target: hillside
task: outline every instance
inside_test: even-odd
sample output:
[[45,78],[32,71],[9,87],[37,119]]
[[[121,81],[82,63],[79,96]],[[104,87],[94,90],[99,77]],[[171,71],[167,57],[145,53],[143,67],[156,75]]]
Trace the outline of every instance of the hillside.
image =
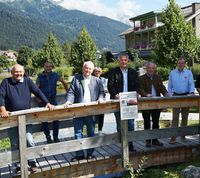
[[39,48],[47,37],[49,32],[52,31],[61,44],[66,40],[73,41],[75,40],[78,33],[79,33],[83,26],[85,26],[95,41],[99,49],[105,47],[113,51],[119,51],[124,50],[124,40],[119,38],[119,34],[123,31],[130,27],[129,26],[120,22],[104,17],[94,15],[76,10],[68,10],[61,7],[47,0],[16,0],[13,2],[0,2],[0,23],[2,27],[0,30],[0,49],[18,49],[20,45],[27,45],[34,48]]

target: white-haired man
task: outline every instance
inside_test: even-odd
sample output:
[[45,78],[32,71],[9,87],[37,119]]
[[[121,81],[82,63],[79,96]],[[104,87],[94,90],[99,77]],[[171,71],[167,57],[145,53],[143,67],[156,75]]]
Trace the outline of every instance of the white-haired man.
[[[77,103],[86,103],[99,100],[103,100],[104,96],[104,90],[103,85],[100,79],[96,77],[91,75],[94,69],[94,65],[92,61],[88,61],[83,64],[83,72],[84,73],[75,75],[73,79],[72,80],[70,87],[67,93],[67,101],[65,105],[67,107],[68,104]],[[93,118],[93,116],[85,116],[87,117],[82,117],[73,119],[73,120],[75,139],[81,139],[83,136],[83,126],[86,125],[87,127],[87,134],[90,138],[94,136],[95,122]],[[81,151],[76,151],[76,154],[74,158],[72,158],[72,161],[75,161],[80,160],[85,158],[83,150],[79,150]],[[93,148],[91,149],[87,149],[87,159],[91,159],[94,150]]]

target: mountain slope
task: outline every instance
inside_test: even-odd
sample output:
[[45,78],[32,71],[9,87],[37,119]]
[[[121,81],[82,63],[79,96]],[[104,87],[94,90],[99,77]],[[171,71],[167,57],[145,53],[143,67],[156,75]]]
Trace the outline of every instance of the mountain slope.
[[67,40],[71,41],[75,40],[78,33],[79,33],[83,26],[85,26],[95,41],[99,49],[106,47],[114,51],[124,50],[124,40],[120,39],[118,35],[123,31],[129,27],[129,26],[117,21],[104,17],[97,16],[79,11],[75,10],[68,10],[61,7],[47,0],[16,0],[13,2],[8,2],[4,3],[0,2],[0,23],[4,25],[0,29],[0,49],[6,49],[10,48],[13,49],[17,49],[21,45],[25,44],[32,47],[37,48],[41,47],[41,45],[47,37],[48,33],[51,31],[53,32],[60,43],[62,43]]

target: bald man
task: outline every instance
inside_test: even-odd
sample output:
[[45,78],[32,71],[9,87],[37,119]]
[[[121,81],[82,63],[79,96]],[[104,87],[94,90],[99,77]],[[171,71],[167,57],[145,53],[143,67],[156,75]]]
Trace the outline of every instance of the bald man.
[[[12,68],[11,72],[12,76],[3,80],[0,86],[0,105],[1,117],[5,118],[9,117],[9,112],[21,110],[28,109],[32,106],[30,105],[31,101],[31,93],[32,93],[39,98],[45,103],[46,103],[46,107],[53,111],[54,107],[54,106],[50,104],[48,100],[43,94],[40,90],[33,82],[29,77],[25,76],[24,77],[25,70],[24,72],[24,67],[18,64],[15,64]],[[19,149],[19,140],[18,129],[19,128],[15,127],[13,128],[9,128],[8,131],[8,135],[10,139],[11,145],[11,150],[15,150]],[[27,135],[26,133],[28,147],[31,147],[35,145],[33,139],[31,129],[31,125],[27,125]],[[36,164],[35,160],[28,160],[28,163],[30,167],[30,171],[34,172],[36,169]],[[15,171],[14,169],[15,174],[20,174],[20,167],[18,163],[16,163],[15,166]]]

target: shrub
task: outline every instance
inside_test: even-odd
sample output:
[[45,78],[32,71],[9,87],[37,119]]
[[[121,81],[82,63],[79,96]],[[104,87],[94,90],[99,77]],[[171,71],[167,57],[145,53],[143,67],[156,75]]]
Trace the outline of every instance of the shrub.
[[157,67],[157,72],[160,76],[162,80],[163,81],[164,81],[168,80],[169,74],[171,70],[170,68],[164,67]]
[[65,79],[68,80],[68,79],[72,74],[72,68],[70,67],[65,66],[67,67],[57,67],[53,70],[56,72]]

